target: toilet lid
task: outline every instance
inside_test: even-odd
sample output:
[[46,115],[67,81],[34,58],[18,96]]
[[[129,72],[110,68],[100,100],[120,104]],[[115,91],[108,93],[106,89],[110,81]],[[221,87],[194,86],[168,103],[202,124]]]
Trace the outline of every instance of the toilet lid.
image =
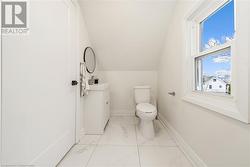
[[138,111],[146,113],[151,113],[156,112],[156,107],[154,105],[147,103],[141,103],[137,105],[136,108]]

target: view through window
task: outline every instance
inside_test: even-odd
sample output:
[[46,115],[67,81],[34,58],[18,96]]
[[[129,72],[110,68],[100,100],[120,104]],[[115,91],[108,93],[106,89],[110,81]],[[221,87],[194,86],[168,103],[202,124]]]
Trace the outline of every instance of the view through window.
[[199,56],[195,58],[196,70],[196,90],[201,91],[227,94],[231,94],[231,47],[230,43],[234,38],[235,31],[234,24],[234,1],[230,0],[223,6],[200,23],[200,52]]

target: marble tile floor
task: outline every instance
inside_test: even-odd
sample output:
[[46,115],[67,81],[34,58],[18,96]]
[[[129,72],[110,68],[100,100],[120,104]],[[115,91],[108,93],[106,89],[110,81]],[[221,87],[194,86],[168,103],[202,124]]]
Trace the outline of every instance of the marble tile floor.
[[60,163],[57,167],[192,167],[191,163],[187,159],[180,149],[178,147],[175,142],[170,136],[168,130],[157,120],[154,121],[156,135],[154,139],[150,140],[144,138],[138,129],[138,118],[134,117],[111,117],[109,122],[103,135],[83,135],[80,140],[78,144],[74,146]]

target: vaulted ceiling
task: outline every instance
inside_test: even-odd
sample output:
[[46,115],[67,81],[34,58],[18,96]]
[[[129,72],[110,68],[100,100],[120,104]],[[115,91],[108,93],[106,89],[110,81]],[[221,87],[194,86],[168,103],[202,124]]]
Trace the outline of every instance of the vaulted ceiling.
[[100,66],[100,70],[156,70],[159,62],[159,58],[161,55],[166,36],[166,32],[169,24],[170,17],[175,5],[176,0],[79,0],[79,1],[92,45],[95,50]]

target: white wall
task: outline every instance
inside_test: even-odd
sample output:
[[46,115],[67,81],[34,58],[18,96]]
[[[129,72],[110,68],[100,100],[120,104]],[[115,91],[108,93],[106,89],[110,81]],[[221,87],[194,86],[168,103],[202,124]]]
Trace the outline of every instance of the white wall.
[[90,0],[79,0],[83,12],[83,16],[86,22],[86,25],[89,32],[90,39],[99,57],[100,65],[100,69],[112,71],[121,70],[156,70],[158,65],[159,58],[161,54],[164,41],[165,40],[166,30],[169,25],[169,20],[176,0],[148,0],[139,1],[121,0],[117,1],[111,0],[101,0],[96,1]]
[[[209,167],[250,167],[250,125],[245,124],[233,119],[221,115],[214,112],[182,101],[181,97],[183,79],[182,78],[182,71],[181,64],[183,61],[183,56],[185,53],[185,32],[184,17],[194,4],[192,1],[180,1],[174,11],[171,26],[168,31],[165,46],[165,50],[160,62],[161,62],[159,69],[158,80],[158,88],[159,110],[160,112],[181,135],[184,139],[203,160]],[[168,95],[168,91],[175,91],[177,95],[174,97]]]
[[152,92],[154,96],[155,97],[156,97],[157,85],[157,71],[100,71],[98,75],[102,83],[103,82],[108,82],[110,85],[111,105],[111,109],[112,115],[134,115],[135,109],[134,98],[133,87],[137,85],[150,85],[152,88]]

